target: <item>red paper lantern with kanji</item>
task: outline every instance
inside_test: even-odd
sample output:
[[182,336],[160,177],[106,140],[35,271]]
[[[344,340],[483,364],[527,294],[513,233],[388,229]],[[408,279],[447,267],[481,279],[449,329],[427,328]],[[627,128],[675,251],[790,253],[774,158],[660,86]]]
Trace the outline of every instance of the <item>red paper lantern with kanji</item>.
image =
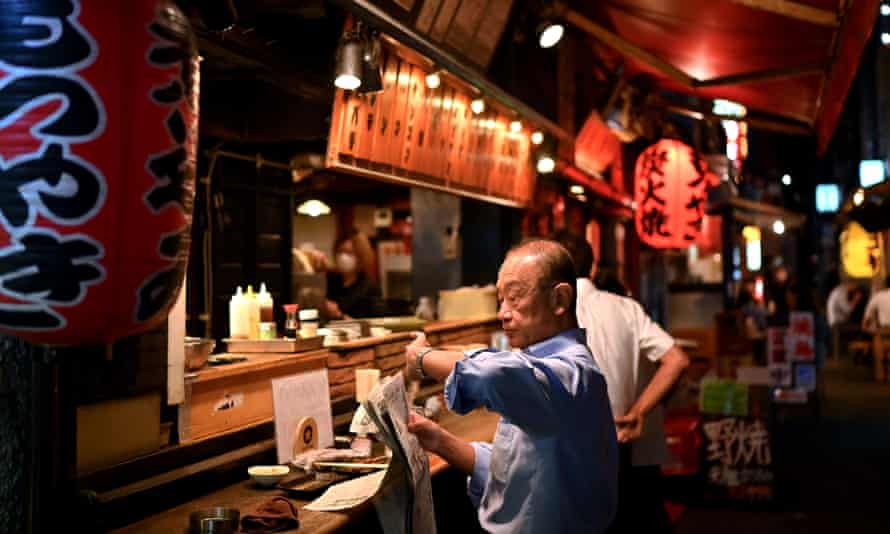
[[156,327],[166,316],[181,287],[189,248],[197,134],[197,57],[188,20],[171,1],[148,0],[105,2],[77,0],[19,0],[4,3],[0,18],[0,332],[44,344],[64,345],[106,343]]
[[701,232],[709,185],[715,181],[714,175],[708,172],[706,164],[691,147],[677,140],[662,139],[646,149],[638,158],[635,168],[635,224],[637,232],[643,242],[654,248],[684,248],[694,243]]

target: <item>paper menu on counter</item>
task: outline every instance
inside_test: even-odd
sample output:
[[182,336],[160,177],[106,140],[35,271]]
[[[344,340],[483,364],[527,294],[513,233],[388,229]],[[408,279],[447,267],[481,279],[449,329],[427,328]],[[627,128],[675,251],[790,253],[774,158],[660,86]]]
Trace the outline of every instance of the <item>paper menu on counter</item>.
[[403,375],[399,373],[383,381],[369,395],[363,406],[378,428],[378,436],[392,451],[392,460],[381,485],[381,489],[374,501],[383,530],[389,534],[416,533],[435,534],[436,529],[428,457],[416,437],[407,430],[409,408]]
[[278,464],[289,463],[293,459],[294,432],[302,417],[313,417],[317,425],[318,433],[318,448],[332,447],[334,443],[332,418],[329,391],[327,369],[321,369],[271,380],[273,401]]

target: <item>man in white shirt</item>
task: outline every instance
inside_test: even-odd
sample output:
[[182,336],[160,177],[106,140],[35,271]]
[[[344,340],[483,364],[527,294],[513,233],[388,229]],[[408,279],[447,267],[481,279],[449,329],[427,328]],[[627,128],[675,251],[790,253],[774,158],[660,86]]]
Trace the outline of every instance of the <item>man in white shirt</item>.
[[849,321],[852,313],[856,306],[859,300],[854,300],[858,294],[854,291],[856,287],[854,283],[848,281],[837,286],[830,292],[826,304],[826,317],[830,327],[838,326]]
[[606,379],[608,394],[617,429],[621,456],[618,511],[610,532],[647,533],[670,532],[670,525],[663,503],[660,466],[668,459],[661,401],[689,364],[688,358],[669,335],[649,317],[636,301],[597,289],[587,276],[592,271],[594,258],[591,247],[584,238],[563,231],[555,237],[571,254],[579,276],[577,283],[577,313],[579,325],[586,330],[587,343],[595,361]]
[[881,328],[890,328],[890,277],[888,277],[884,289],[874,292],[867,305],[864,313],[862,329],[872,332]]

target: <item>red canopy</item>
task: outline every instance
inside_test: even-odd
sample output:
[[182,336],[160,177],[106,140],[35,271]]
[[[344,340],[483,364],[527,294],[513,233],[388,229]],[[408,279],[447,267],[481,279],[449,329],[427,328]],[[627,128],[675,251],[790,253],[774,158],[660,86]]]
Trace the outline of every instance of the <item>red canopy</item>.
[[570,7],[564,15],[567,21],[592,35],[592,43],[604,58],[625,59],[625,76],[646,72],[660,79],[662,88],[709,98],[725,98],[742,103],[751,109],[795,120],[811,128],[818,137],[819,152],[824,151],[834,130],[864,49],[878,14],[879,0],[847,1],[843,0],[609,0]]

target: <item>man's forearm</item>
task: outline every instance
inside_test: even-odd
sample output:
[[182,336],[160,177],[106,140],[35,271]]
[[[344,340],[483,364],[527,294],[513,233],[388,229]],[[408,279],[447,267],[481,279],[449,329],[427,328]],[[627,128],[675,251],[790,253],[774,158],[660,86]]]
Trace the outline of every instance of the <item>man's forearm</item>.
[[423,372],[427,375],[441,382],[445,380],[451,373],[456,362],[462,360],[465,355],[461,352],[456,351],[434,350],[427,353],[423,356]]
[[636,412],[643,416],[647,414],[664,396],[673,386],[688,366],[689,360],[685,353],[675,345],[662,357],[658,370],[635,403],[631,410]]
[[443,429],[440,443],[436,450],[431,451],[445,459],[451,466],[460,471],[467,474],[472,474],[475,462],[475,450],[469,442],[463,440],[444,430]]

